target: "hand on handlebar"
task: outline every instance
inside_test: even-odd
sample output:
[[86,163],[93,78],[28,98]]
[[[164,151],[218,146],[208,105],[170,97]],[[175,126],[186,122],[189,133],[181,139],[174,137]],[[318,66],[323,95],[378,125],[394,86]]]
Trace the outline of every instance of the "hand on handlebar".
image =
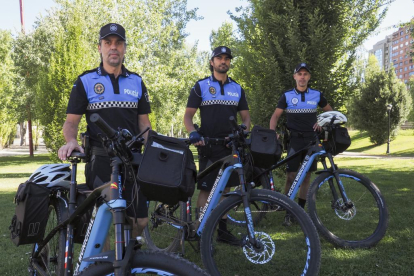
[[189,138],[190,142],[195,146],[203,146],[205,145],[203,137],[196,131],[194,131],[190,133]]
[[58,151],[58,158],[64,161],[71,155],[72,151],[78,151],[82,153],[84,153],[84,151],[82,147],[78,144],[76,140],[73,140],[62,146]]

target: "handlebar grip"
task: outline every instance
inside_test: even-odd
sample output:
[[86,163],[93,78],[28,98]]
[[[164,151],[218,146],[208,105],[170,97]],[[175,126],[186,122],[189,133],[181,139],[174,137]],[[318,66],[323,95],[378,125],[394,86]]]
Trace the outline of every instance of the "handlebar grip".
[[112,138],[116,135],[117,131],[116,131],[105,122],[98,114],[95,113],[90,116],[90,121],[98,126],[104,133],[104,134],[108,136],[108,138]]
[[229,118],[230,122],[230,124],[233,130],[237,130],[238,128],[237,120],[236,120],[234,116],[230,116]]

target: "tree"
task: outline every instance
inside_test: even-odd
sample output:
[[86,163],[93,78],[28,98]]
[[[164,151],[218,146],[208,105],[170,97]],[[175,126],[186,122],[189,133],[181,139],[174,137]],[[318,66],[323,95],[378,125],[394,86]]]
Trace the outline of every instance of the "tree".
[[241,70],[236,79],[243,79],[248,93],[248,98],[252,111],[252,121],[257,124],[267,125],[281,94],[295,85],[292,76],[295,65],[300,62],[307,62],[312,68],[311,86],[322,91],[334,109],[343,111],[346,99],[352,95],[356,84],[352,76],[356,49],[379,24],[386,11],[379,12],[380,7],[386,0],[340,0],[336,1],[326,0],[320,0],[316,1],[308,0],[299,1],[295,0],[277,1],[269,0],[251,0],[251,6],[244,9],[240,16],[232,16],[236,23],[240,32],[240,43],[237,50],[243,58],[239,60],[237,66]]
[[365,71],[365,81],[362,85],[359,94],[354,101],[351,112],[354,125],[359,129],[367,131],[371,142],[375,144],[384,144],[388,139],[388,118],[387,105],[391,103],[392,107],[390,115],[390,123],[392,136],[396,136],[398,128],[406,119],[411,107],[411,98],[406,88],[405,84],[396,77],[393,67],[387,72],[380,70],[376,57],[372,55],[368,59],[368,64]]
[[[25,80],[25,84],[34,94],[35,113],[44,127],[44,139],[47,147],[54,152],[63,144],[62,126],[66,116],[66,107],[72,87],[78,75],[99,65],[100,59],[97,49],[99,28],[109,22],[117,22],[125,27],[127,34],[127,53],[125,63],[126,67],[142,76],[150,95],[152,110],[150,117],[154,129],[165,134],[178,135],[183,128],[182,119],[189,90],[196,80],[205,75],[206,69],[206,59],[197,57],[197,48],[188,48],[185,44],[185,26],[190,19],[197,19],[195,10],[187,11],[185,0],[157,0],[153,1],[137,0],[114,1],[110,0],[57,0],[56,8],[52,10],[44,17],[39,19],[33,33],[24,41],[19,43],[28,47],[19,47],[16,58],[19,62],[20,72],[30,71],[29,78]],[[80,131],[86,131],[84,120],[80,126]]]
[[0,106],[0,149],[8,145],[13,142],[14,137],[16,128],[17,121],[15,116],[16,106],[13,100],[12,96],[14,92],[15,86],[13,82],[15,78],[14,69],[14,65],[13,61],[11,57],[12,52],[13,40],[11,33],[8,31],[0,30],[0,58],[3,62],[3,71],[0,77],[0,99],[1,97]]

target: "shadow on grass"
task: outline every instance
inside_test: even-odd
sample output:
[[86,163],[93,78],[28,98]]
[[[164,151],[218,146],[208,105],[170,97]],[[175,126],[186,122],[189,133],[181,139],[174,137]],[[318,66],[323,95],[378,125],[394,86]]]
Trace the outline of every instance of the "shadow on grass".
[[0,157],[0,167],[9,166],[18,166],[33,162],[40,163],[51,163],[51,160],[48,154],[44,154],[40,155],[36,155],[33,157],[25,156],[27,155],[21,156],[10,156]]
[[25,178],[30,176],[32,174],[30,173],[5,173],[3,174],[4,173],[0,174],[0,179],[11,178]]

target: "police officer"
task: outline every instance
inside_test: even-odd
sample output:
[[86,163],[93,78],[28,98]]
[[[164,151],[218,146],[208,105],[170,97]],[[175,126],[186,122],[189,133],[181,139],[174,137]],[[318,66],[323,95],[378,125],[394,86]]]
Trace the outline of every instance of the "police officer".
[[[222,158],[231,154],[231,149],[227,147],[223,140],[231,133],[229,121],[230,116],[236,117],[239,112],[243,123],[250,130],[250,115],[244,91],[241,86],[227,75],[232,57],[231,51],[228,47],[220,46],[213,50],[210,62],[210,69],[212,75],[196,82],[190,93],[184,117],[184,123],[187,130],[190,134],[190,140],[192,144],[198,147],[199,157],[199,171],[203,170],[214,162]],[[204,179],[198,181],[198,188],[200,191],[197,203],[197,208],[204,207],[218,173],[212,173]],[[237,239],[227,231],[226,225],[226,220],[222,220],[219,224],[219,241],[230,243],[238,243]],[[199,108],[201,121],[200,132],[197,132],[193,124],[193,117]],[[211,142],[205,144],[202,136],[213,138],[223,138],[215,142]],[[238,185],[238,178],[233,175],[228,182]],[[228,186],[225,191],[228,192],[230,188]]]
[[[300,63],[295,67],[293,77],[296,82],[296,87],[283,93],[273,114],[270,121],[270,128],[275,130],[280,117],[285,109],[287,117],[287,126],[290,131],[290,144],[288,150],[288,155],[291,155],[308,145],[314,136],[314,131],[321,131],[317,124],[317,107],[319,106],[324,112],[333,110],[321,92],[310,88],[308,84],[311,77],[309,68],[306,63]],[[304,154],[291,160],[287,164],[287,176],[285,188],[285,194],[287,194],[292,184],[300,165],[305,155]],[[305,178],[300,188],[298,200],[299,205],[304,208],[311,175],[311,172],[316,170],[317,166],[317,161],[315,160]],[[292,219],[288,213],[285,218],[284,225],[288,226],[292,223]]]
[[[66,160],[74,149],[83,153],[83,149],[77,142],[78,125],[83,114],[85,114],[87,123],[87,130],[92,148],[90,162],[86,163],[85,170],[86,182],[91,190],[110,180],[111,169],[110,164],[110,158],[102,146],[102,142],[96,135],[102,131],[95,125],[90,123],[90,114],[98,113],[113,129],[123,128],[128,129],[134,135],[151,126],[148,115],[150,108],[148,93],[141,77],[137,74],[127,70],[123,64],[126,47],[126,39],[125,30],[121,25],[111,22],[100,29],[98,49],[101,57],[101,63],[99,67],[85,72],[78,77],[72,89],[67,109],[67,117],[63,127],[63,132],[66,144],[59,149],[58,155],[61,160]],[[140,235],[147,222],[147,210],[145,197],[139,192],[138,197],[138,204],[133,204],[127,210],[127,216],[138,218],[138,225],[134,225],[134,236]],[[126,200],[131,200],[136,197],[132,190],[133,185],[127,183],[125,193]]]

